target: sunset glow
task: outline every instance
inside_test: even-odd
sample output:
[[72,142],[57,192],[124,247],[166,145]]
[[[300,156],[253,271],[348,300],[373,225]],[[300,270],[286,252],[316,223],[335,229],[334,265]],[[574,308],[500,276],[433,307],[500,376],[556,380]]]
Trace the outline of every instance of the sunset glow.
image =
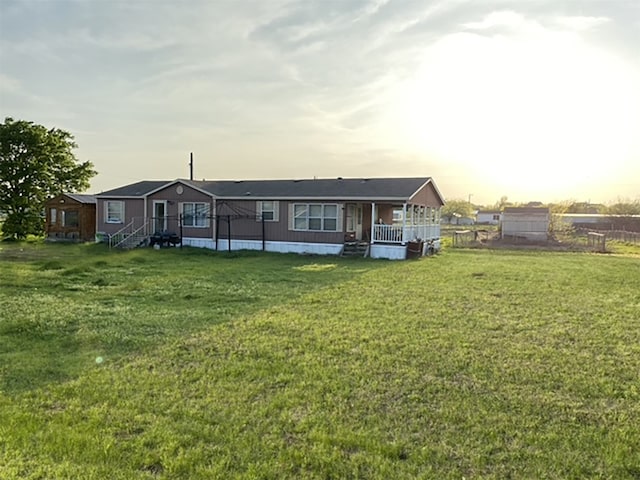
[[517,2],[504,9],[504,2],[413,1],[409,2],[273,0],[262,2],[193,0],[187,10],[169,0],[150,2],[77,2],[69,0],[6,0],[0,3],[0,114],[70,131],[79,145],[78,159],[93,161],[99,174],[92,182],[93,193],[143,179],[173,179],[187,176],[189,152],[194,152],[196,177],[212,179],[414,176],[434,176],[446,198],[464,198],[472,192],[477,203],[492,203],[504,195],[516,201],[591,200],[601,202],[640,197],[640,58],[638,47],[640,12],[635,3],[598,0],[587,2]]

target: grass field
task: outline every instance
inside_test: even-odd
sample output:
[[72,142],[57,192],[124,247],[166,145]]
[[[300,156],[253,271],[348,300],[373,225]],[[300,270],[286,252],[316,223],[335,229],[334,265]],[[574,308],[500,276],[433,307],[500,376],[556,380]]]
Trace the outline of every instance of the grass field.
[[619,255],[450,249],[434,257],[402,262],[254,253],[226,254],[191,249],[141,250],[111,253],[100,245],[0,244],[0,479],[376,479],[401,478],[452,479],[589,478],[640,479],[640,258],[631,247]]

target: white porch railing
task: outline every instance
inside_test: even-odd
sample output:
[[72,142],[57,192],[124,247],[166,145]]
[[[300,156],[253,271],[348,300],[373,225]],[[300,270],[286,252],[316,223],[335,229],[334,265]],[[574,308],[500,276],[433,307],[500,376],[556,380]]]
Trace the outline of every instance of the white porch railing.
[[426,240],[438,239],[440,236],[440,226],[435,224],[429,225],[407,225],[403,227],[402,225],[384,225],[376,224],[373,226],[372,239],[373,243],[405,243],[419,239]]

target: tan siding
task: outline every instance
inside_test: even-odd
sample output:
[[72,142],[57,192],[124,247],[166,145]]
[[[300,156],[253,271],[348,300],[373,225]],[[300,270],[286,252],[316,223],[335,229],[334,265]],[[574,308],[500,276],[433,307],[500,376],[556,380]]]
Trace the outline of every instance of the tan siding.
[[[272,241],[284,241],[318,243],[341,243],[344,239],[343,231],[333,232],[302,232],[290,230],[289,225],[289,206],[295,203],[323,203],[321,202],[297,201],[282,201],[278,201],[279,209],[279,221],[265,222],[265,240]],[[262,223],[255,219],[257,205],[255,200],[237,200],[233,201],[225,201],[218,209],[218,214],[222,217],[229,215],[247,214],[248,218],[244,219],[237,218],[232,220],[231,229],[231,238],[241,238],[261,240],[262,236]],[[227,230],[227,222],[223,219],[220,223],[219,239],[226,239],[228,235]],[[343,229],[343,215],[340,209],[345,205],[339,204],[338,222],[339,228]],[[335,204],[339,202],[330,201],[325,203]]]
[[430,182],[418,191],[411,200],[410,203],[418,205],[421,205],[438,208],[443,205],[432,183]]
[[[147,207],[148,217],[152,218],[154,213],[153,206],[155,201],[166,201],[167,231],[179,234],[180,232],[179,218],[182,204],[194,202],[199,203],[205,203],[209,205],[210,215],[213,215],[214,203],[212,197],[189,186],[184,184],[173,184],[158,191],[147,197]],[[213,238],[214,234],[213,225],[213,221],[210,220],[208,227],[203,228],[195,227],[182,227],[182,236],[193,238]],[[178,186],[182,187],[182,192],[180,195],[177,190]]]
[[[98,219],[97,224],[97,231],[112,234],[118,232],[134,218],[141,222],[144,217],[144,203],[143,199],[130,199],[108,198],[99,198],[97,202],[96,214]],[[118,224],[105,223],[105,206],[107,201],[124,201],[124,213],[125,219],[124,223]]]

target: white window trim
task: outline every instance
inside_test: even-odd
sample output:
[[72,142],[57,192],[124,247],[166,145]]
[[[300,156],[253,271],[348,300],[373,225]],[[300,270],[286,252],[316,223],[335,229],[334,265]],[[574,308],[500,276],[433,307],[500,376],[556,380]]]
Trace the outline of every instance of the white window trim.
[[[343,205],[335,203],[321,203],[317,202],[309,203],[296,202],[289,205],[289,230],[303,232],[326,233],[338,233],[343,231],[342,218],[342,213]],[[311,206],[315,206],[317,205],[321,206],[323,215],[322,217],[311,217],[314,218],[321,218],[321,229],[309,229],[309,211]],[[307,228],[296,228],[295,223],[295,212],[296,206],[301,206],[299,205],[305,206],[307,211],[306,218],[306,224]],[[336,223],[336,230],[328,230],[324,229],[325,219],[335,219]],[[327,217],[323,214],[326,206],[332,206],[336,208],[336,217]]]
[[[263,212],[267,211],[269,212],[273,212],[273,219],[264,219],[265,222],[279,222],[279,212],[280,208],[279,201],[256,201],[256,221],[262,221]],[[273,204],[273,210],[264,210],[263,205],[268,202]]]
[[[125,202],[116,200],[105,200],[105,208],[104,212],[105,218],[105,223],[112,224],[123,224],[125,219]],[[121,214],[121,218],[118,220],[109,220],[109,204],[113,204],[111,203],[116,203],[120,205]]]
[[[210,204],[206,202],[199,202],[195,201],[193,202],[181,202],[179,205],[179,210],[181,215],[182,221],[182,226],[185,228],[194,228],[198,229],[209,228],[210,224]],[[188,225],[184,224],[185,218],[184,208],[187,204],[191,205],[195,205],[200,204],[205,205],[205,225]]]

